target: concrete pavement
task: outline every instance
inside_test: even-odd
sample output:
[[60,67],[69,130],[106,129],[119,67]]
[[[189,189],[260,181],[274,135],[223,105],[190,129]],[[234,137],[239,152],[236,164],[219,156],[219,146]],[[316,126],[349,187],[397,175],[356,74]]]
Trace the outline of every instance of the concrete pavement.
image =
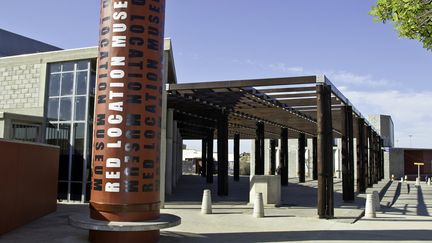
[[[212,215],[204,215],[200,213],[200,203],[203,189],[209,186],[202,182],[200,177],[192,177],[184,176],[174,194],[170,196],[163,213],[171,213],[182,217],[182,225],[162,231],[161,242],[318,242],[432,242],[432,221],[429,215],[432,198],[432,187],[423,183],[421,189],[415,188],[412,182],[399,185],[397,181],[390,184],[384,182],[380,183],[373,188],[386,192],[381,203],[383,209],[377,215],[376,219],[367,219],[354,220],[363,212],[364,202],[364,195],[357,195],[355,203],[342,203],[340,191],[341,187],[340,183],[335,183],[335,219],[329,220],[319,220],[316,215],[316,182],[311,181],[301,184],[295,183],[295,179],[290,180],[291,184],[283,189],[283,205],[279,207],[266,207],[266,217],[259,219],[252,217],[252,208],[247,205],[248,197],[248,190],[244,191],[249,181],[247,177],[243,177],[239,183],[230,181],[230,197],[219,198],[213,194],[214,210]],[[0,242],[12,243],[31,242],[87,242],[87,232],[67,225],[67,219],[70,214],[88,213],[88,205],[60,204],[57,212],[0,237]],[[210,186],[214,194],[214,186]]]

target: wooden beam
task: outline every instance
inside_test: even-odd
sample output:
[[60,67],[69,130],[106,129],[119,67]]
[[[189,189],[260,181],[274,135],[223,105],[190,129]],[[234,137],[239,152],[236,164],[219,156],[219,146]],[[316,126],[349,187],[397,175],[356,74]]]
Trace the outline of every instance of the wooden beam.
[[294,85],[309,84],[316,83],[316,76],[301,76],[299,77],[272,78],[264,79],[256,79],[242,80],[220,81],[202,82],[196,83],[168,84],[168,91],[177,90],[207,89],[230,88],[255,87],[263,86],[284,85]]

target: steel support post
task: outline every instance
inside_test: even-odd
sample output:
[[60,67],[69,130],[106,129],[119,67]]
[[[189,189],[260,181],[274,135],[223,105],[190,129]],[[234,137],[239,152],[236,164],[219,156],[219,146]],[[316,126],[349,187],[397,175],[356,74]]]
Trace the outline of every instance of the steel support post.
[[304,133],[300,133],[299,135],[298,142],[298,171],[299,183],[304,183],[305,181],[305,151],[306,141],[306,137]]
[[381,149],[380,142],[380,141],[378,133],[377,133],[375,142],[376,148],[377,164],[377,172],[378,170],[377,177],[377,181],[378,183],[381,179],[381,152],[380,147]]
[[365,148],[364,150],[365,144],[365,139],[364,132],[365,134],[364,123],[364,119],[359,117],[358,121],[358,125],[357,146],[357,192],[360,193],[365,193],[366,189],[365,176]]
[[234,181],[239,181],[240,179],[239,175],[240,169],[240,136],[239,134],[235,134],[234,137],[234,169],[233,167],[234,173]]
[[206,161],[207,161],[206,181],[207,183],[211,184],[213,183],[214,167],[213,149],[214,143],[214,131],[212,128],[209,132],[207,139],[207,157]]
[[[108,221],[118,221],[122,222],[155,220],[160,217],[160,175],[161,99],[163,78],[162,69],[163,61],[165,0],[161,0],[145,4],[144,1],[126,1],[115,3],[108,1],[101,1],[99,42],[98,71],[96,86],[94,130],[92,160],[92,184],[90,206],[90,217],[95,220]],[[139,232],[114,232],[90,230],[90,242],[156,242],[159,238],[159,230]],[[141,45],[131,44],[133,39],[152,40],[152,44]],[[120,12],[125,18],[113,18],[113,14]],[[132,27],[137,27],[136,31],[128,31]],[[120,28],[113,28],[116,24]],[[143,31],[149,29],[153,31]],[[131,55],[131,51],[136,54]]]
[[227,114],[224,113],[220,115],[217,124],[217,146],[218,152],[217,150],[218,164],[218,196],[228,196],[228,118]]
[[331,88],[325,84],[317,86],[317,122],[318,144],[318,149],[317,153],[318,161],[318,193],[317,197],[318,201],[318,214],[319,218],[334,218],[333,189],[333,131],[332,124],[331,101]]
[[202,177],[206,177],[207,167],[207,139],[205,138],[203,139],[202,140],[202,146],[201,165],[201,175]]
[[367,183],[368,187],[372,187],[373,185],[373,145],[372,147],[373,142],[372,135],[373,137],[372,131],[373,133],[372,128],[371,126],[367,126],[367,131],[368,149],[368,154],[367,173]]
[[381,172],[380,179],[384,179],[384,140],[380,137],[380,153],[381,157],[380,155],[380,160]]
[[270,142],[270,173],[271,175],[275,175],[276,169],[276,152],[277,140],[273,139],[271,139]]
[[288,184],[288,129],[286,128],[282,128],[281,131],[281,142],[280,161],[280,166],[281,184],[283,186],[287,186]]
[[342,109],[342,170],[343,197],[343,201],[352,201],[355,199],[354,188],[354,166],[353,143],[353,123],[352,106],[344,106]]
[[374,172],[373,183],[376,184],[378,183],[379,179],[380,170],[379,161],[378,146],[377,137],[378,137],[376,132],[374,132],[373,139],[373,145],[374,163]]
[[255,150],[255,175],[264,175],[264,123],[262,122],[257,122],[256,125],[256,131]]
[[313,180],[317,180],[318,178],[317,158],[317,137],[313,137],[312,141],[313,143],[312,158],[313,156],[312,174],[312,178]]
[[378,132],[376,135],[375,145],[376,143],[376,159],[377,173],[376,177],[377,179],[377,183],[382,179],[380,178],[382,173],[381,170],[381,159],[380,146],[380,142]]

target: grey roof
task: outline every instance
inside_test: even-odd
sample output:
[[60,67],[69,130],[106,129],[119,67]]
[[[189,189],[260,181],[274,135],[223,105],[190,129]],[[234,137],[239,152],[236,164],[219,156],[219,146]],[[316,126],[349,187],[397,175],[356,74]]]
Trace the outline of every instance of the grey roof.
[[3,29],[0,29],[0,57],[28,54],[42,52],[62,50],[61,48],[44,43],[27,37],[23,36],[7,31]]

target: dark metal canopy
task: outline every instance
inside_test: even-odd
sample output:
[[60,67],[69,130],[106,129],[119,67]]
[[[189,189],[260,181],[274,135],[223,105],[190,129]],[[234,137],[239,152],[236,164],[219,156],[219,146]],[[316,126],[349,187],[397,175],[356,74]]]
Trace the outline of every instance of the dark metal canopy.
[[361,113],[356,110],[345,96],[324,76],[303,76],[295,77],[243,80],[191,83],[173,84],[167,85],[168,97],[168,108],[174,109],[174,118],[177,122],[183,139],[201,139],[207,136],[210,131],[216,129],[216,125],[219,118],[224,115],[228,115],[229,137],[233,138],[235,134],[240,134],[242,139],[255,139],[256,123],[262,121],[265,125],[265,138],[280,138],[281,128],[289,128],[289,138],[298,138],[300,132],[309,137],[317,137],[317,86],[325,84],[331,87],[332,95],[331,101],[332,105],[332,120],[334,137],[340,137],[342,128],[342,106],[352,106],[354,119],[362,118]]

